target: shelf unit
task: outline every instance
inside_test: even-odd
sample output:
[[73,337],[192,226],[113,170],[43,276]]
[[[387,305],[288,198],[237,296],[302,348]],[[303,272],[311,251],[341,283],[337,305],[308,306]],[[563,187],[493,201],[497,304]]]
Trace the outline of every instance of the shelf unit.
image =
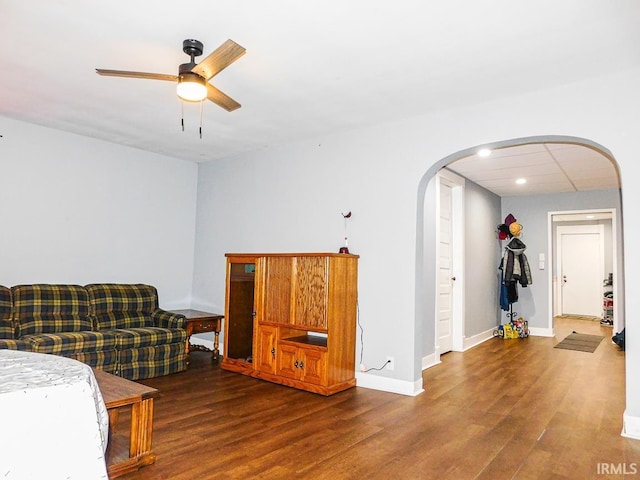
[[613,281],[613,275],[609,274],[608,278],[603,281],[603,310],[602,319],[600,323],[603,325],[613,326],[613,308],[614,304]]
[[227,272],[225,318],[225,354],[221,364],[221,368],[269,381],[325,395],[329,395],[355,386],[355,353],[357,301],[357,255],[322,253],[282,253],[278,254],[227,254]]

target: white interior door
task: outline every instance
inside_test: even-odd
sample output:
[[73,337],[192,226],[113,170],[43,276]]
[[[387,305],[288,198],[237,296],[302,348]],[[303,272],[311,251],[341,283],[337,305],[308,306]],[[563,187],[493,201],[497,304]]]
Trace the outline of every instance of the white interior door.
[[574,226],[558,227],[558,252],[559,262],[558,279],[560,287],[560,306],[561,314],[596,316],[602,316],[602,305],[604,270],[604,233],[602,225],[587,225],[585,226]]
[[440,182],[439,195],[439,214],[438,257],[437,296],[437,332],[438,350],[440,354],[451,351],[453,347],[452,333],[453,319],[453,284],[454,280],[453,271],[452,198],[452,187],[444,182]]

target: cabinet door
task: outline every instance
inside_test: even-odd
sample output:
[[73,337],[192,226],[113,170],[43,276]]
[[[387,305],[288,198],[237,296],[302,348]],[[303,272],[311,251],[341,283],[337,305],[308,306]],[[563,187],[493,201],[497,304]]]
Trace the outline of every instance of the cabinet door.
[[276,357],[277,367],[277,374],[281,376],[293,379],[298,379],[299,373],[297,355],[297,349],[295,346],[279,344]]
[[324,352],[314,349],[310,349],[284,344],[279,344],[277,355],[278,375],[285,377],[318,385],[326,385],[326,356]]
[[257,343],[256,348],[257,356],[254,360],[254,368],[259,371],[273,374],[276,370],[276,329],[272,327],[259,326],[256,338]]
[[319,385],[326,385],[326,356],[323,352],[315,350],[300,348],[297,354],[300,376],[300,380],[303,381]]
[[291,305],[293,262],[293,257],[266,257],[264,263],[264,301],[262,307],[262,316],[259,320],[263,322],[286,324],[290,323],[291,309]]
[[293,323],[297,326],[323,330],[327,329],[328,276],[328,257],[311,256],[309,257],[296,257],[295,262],[294,287],[294,314]]

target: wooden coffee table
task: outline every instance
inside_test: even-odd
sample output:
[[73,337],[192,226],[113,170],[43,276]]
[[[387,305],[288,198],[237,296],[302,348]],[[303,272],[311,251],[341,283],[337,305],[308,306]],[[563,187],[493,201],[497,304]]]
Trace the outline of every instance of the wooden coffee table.
[[[137,470],[141,467],[155,462],[157,456],[152,451],[153,415],[153,399],[158,394],[158,390],[93,368],[95,377],[97,381],[109,415],[109,441],[107,449],[107,467],[109,478],[113,479],[130,472]],[[116,429],[121,408],[130,406],[130,413],[131,417],[128,446],[116,434]]]

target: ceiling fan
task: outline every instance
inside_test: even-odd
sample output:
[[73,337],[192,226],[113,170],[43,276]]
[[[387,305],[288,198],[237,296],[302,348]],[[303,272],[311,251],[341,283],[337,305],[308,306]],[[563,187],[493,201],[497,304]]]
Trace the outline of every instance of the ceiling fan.
[[196,65],[194,59],[203,53],[203,43],[193,39],[185,39],[183,43],[183,52],[190,56],[190,62],[179,65],[178,75],[103,69],[95,69],[98,75],[171,81],[177,82],[177,93],[180,98],[186,101],[197,102],[207,99],[213,102],[230,112],[241,107],[240,104],[209,83],[210,79],[245,54],[246,49],[229,39]]

